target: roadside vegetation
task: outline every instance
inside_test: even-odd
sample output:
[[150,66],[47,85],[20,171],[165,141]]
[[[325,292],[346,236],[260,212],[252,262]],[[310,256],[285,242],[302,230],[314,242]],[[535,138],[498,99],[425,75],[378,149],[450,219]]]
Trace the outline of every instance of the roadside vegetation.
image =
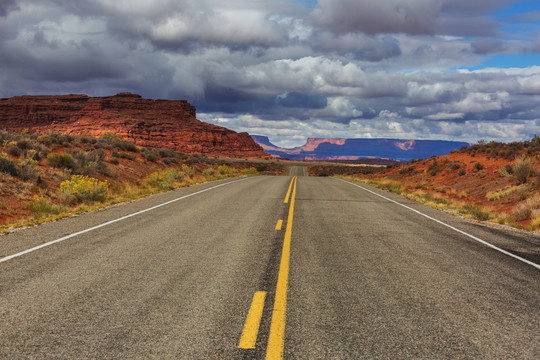
[[507,144],[494,142],[487,143],[482,141],[469,147],[464,147],[447,155],[440,156],[389,165],[385,168],[362,174],[343,174],[342,177],[364,183],[393,192],[426,205],[479,221],[488,221],[511,226],[531,231],[540,231],[540,137],[536,136],[532,140]]
[[141,147],[127,141],[114,133],[106,133],[97,137],[87,135],[81,136],[64,135],[55,132],[40,134],[15,133],[0,131],[0,232],[8,232],[17,227],[33,225],[136,199],[160,192],[209,181],[241,176],[249,176],[261,174],[282,174],[286,170],[280,163],[268,162],[260,164],[237,159],[224,159],[198,154],[188,154],[170,149]]

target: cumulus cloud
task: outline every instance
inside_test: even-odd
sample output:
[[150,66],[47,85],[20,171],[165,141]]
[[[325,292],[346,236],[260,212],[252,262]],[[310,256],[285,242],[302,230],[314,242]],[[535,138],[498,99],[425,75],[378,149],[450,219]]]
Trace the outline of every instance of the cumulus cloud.
[[311,17],[315,23],[339,33],[361,32],[367,34],[396,33],[403,33],[415,35],[423,34],[470,35],[479,35],[496,34],[498,27],[497,22],[489,17],[487,13],[494,11],[512,3],[512,0],[481,0],[477,1],[459,0],[390,0],[374,2],[370,0],[319,0],[318,5],[312,12]]
[[292,0],[228,1],[206,0],[94,0],[2,0],[0,6],[0,97],[26,94],[86,93],[96,97],[128,90],[152,98],[187,99],[198,108],[201,119],[255,134],[276,134],[283,145],[301,142],[308,136],[335,137],[383,137],[459,139],[473,142],[482,131],[502,141],[505,128],[508,140],[531,137],[537,131],[540,114],[540,67],[460,70],[480,63],[492,54],[529,54],[540,49],[538,33],[516,36],[503,33],[505,23],[491,14],[511,4],[512,0],[391,0],[374,2],[366,0],[320,0],[312,10]]

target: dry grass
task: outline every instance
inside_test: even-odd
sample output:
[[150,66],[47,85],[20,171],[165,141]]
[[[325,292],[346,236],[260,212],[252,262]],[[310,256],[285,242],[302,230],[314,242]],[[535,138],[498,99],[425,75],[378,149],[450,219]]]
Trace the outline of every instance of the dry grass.
[[513,211],[513,215],[517,221],[533,220],[537,221],[540,210],[540,194],[537,194],[533,197],[529,198],[523,202],[517,204]]
[[[99,138],[88,136],[67,136],[56,133],[44,134],[22,134],[0,131],[0,232],[8,232],[17,227],[34,225],[140,198],[156,193],[207,181],[231,177],[255,175],[260,172],[247,161],[230,161],[197,154],[190,155],[168,149],[155,149],[138,147],[121,139],[113,134]],[[268,166],[272,172],[284,172],[284,166],[273,163]],[[143,152],[154,155],[150,161],[146,161],[142,155]],[[13,148],[9,154],[8,147]]]
[[486,194],[486,198],[490,201],[500,200],[505,198],[515,193],[518,193],[519,198],[523,200],[527,198],[529,194],[529,190],[527,186],[522,184],[518,186],[509,186],[499,190],[491,191]]

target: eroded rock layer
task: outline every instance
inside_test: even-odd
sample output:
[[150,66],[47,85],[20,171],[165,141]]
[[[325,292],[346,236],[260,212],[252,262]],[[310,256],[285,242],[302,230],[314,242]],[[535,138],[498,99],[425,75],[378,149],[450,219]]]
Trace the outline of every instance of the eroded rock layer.
[[98,136],[109,131],[114,132],[137,145],[156,147],[167,147],[189,153],[202,153],[211,155],[257,157],[266,156],[262,148],[246,133],[237,133],[226,128],[202,122],[196,119],[196,109],[185,100],[162,100],[144,99],[139,95],[128,93],[120,93],[114,96],[100,97],[90,97],[85,95],[35,96],[22,96],[0,99],[0,128],[12,131],[28,130],[33,133],[46,133],[53,130],[65,134],[88,134]]

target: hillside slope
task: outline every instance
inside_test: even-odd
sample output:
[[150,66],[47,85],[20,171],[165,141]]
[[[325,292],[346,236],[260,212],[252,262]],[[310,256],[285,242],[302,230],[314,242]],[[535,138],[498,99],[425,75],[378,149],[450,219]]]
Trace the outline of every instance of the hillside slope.
[[501,223],[507,223],[536,230],[540,229],[540,137],[536,137],[529,141],[506,144],[502,143],[477,144],[442,156],[434,156],[430,158],[392,165],[376,173],[362,176],[363,180],[442,209],[451,209],[479,220],[490,220]]

